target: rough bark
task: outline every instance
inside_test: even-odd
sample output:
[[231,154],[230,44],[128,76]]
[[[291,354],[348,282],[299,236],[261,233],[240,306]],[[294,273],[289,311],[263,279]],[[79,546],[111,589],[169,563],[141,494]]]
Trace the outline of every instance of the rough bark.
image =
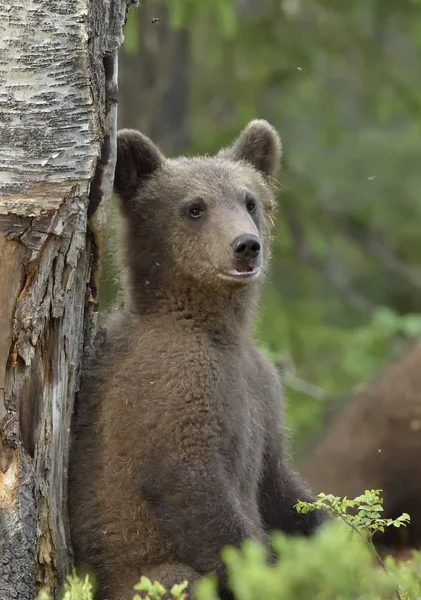
[[54,594],[72,564],[67,522],[66,475],[70,425],[74,396],[78,386],[83,349],[89,347],[94,336],[99,270],[111,194],[115,157],[117,50],[122,40],[122,27],[128,2],[123,0],[2,0],[0,6],[0,279],[0,599],[33,600],[40,585]]

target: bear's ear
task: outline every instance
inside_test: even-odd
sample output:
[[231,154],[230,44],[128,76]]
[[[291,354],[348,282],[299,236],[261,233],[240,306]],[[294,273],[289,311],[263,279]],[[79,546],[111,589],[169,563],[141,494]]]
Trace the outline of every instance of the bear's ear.
[[165,158],[161,152],[149,138],[137,131],[129,129],[122,129],[117,134],[117,156],[114,183],[114,190],[123,200],[127,200],[131,198],[141,184],[158,169],[163,165]]
[[243,160],[249,163],[265,175],[274,176],[280,164],[281,154],[281,141],[279,136],[275,129],[265,120],[252,120],[241,133],[237,139],[231,147],[220,151],[218,155],[227,158],[234,160]]

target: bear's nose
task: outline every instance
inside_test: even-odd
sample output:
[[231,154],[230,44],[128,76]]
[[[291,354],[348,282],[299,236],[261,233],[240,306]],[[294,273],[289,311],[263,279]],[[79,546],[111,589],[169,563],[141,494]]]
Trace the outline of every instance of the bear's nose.
[[261,247],[259,239],[253,235],[245,234],[236,238],[232,244],[233,250],[237,258],[242,259],[250,260],[256,258],[259,254]]

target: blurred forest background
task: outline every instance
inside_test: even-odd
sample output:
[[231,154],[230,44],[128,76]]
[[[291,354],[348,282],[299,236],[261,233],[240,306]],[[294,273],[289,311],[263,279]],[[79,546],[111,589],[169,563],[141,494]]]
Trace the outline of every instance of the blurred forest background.
[[[216,152],[221,146],[228,145],[251,118],[267,118],[281,133],[284,149],[283,167],[279,177],[279,205],[273,263],[255,336],[284,373],[288,404],[288,423],[295,430],[296,450],[301,454],[321,432],[326,415],[372,379],[389,361],[401,356],[410,340],[421,335],[420,295],[421,284],[421,0],[169,0],[144,0],[139,7],[130,9],[120,61],[120,92],[119,127],[132,127],[147,133],[168,155]],[[116,297],[117,285],[111,249],[106,259],[101,294],[101,310],[107,309]]]

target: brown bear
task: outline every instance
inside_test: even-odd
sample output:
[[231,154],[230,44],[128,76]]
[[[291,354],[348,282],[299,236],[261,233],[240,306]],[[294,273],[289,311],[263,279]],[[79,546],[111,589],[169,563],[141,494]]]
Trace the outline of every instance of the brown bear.
[[375,538],[380,550],[402,547],[421,547],[421,488],[419,476],[421,469],[421,342],[418,341],[410,347],[404,356],[393,364],[373,382],[351,399],[330,424],[321,440],[314,446],[301,470],[312,486],[324,492],[342,496],[354,497],[369,489],[383,489],[384,517],[395,518],[404,512],[410,513],[411,523],[407,527],[387,529],[383,535],[376,534]]
[[251,121],[232,146],[213,157],[166,159],[149,138],[133,130],[119,131],[115,189],[120,198],[123,221],[124,260],[128,273],[126,306],[111,317],[105,342],[84,376],[75,417],[69,479],[69,511],[76,566],[89,565],[97,575],[100,599],[118,600],[131,598],[134,585],[142,574],[167,586],[187,578],[191,584],[204,574],[213,571],[219,578],[222,596],[229,597],[220,550],[227,545],[240,546],[248,537],[265,542],[270,529],[309,536],[324,520],[324,513],[297,514],[294,503],[312,499],[289,461],[282,403],[282,387],[276,370],[252,339],[253,320],[263,277],[268,268],[274,195],[272,179],[280,160],[280,140],[274,129],[264,120]]

